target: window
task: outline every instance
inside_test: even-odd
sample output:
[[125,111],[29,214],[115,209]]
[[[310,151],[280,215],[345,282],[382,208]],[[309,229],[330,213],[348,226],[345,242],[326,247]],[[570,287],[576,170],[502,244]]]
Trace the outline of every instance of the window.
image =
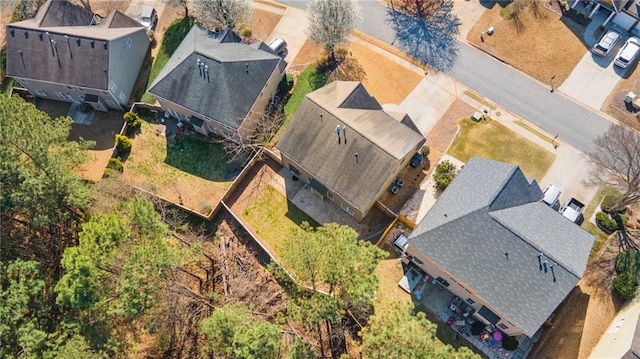
[[36,95],[42,97],[46,97],[48,96],[46,92],[43,90],[35,90]]
[[59,99],[64,100],[73,100],[73,99],[68,93],[56,92],[55,93],[56,95]]
[[444,287],[447,287],[451,284],[443,278],[442,277],[438,277],[436,280],[440,285]]
[[328,192],[327,193],[327,198],[332,201],[334,200],[334,198],[333,194],[332,194]]
[[474,302],[471,298],[467,298],[466,301],[468,303],[471,305],[475,304],[475,300]]
[[69,85],[65,85],[65,89],[66,88],[70,90],[73,90],[73,87]]
[[499,322],[498,327],[504,330],[507,330],[509,327],[506,325],[502,323],[500,323]]
[[117,84],[116,86],[115,82],[111,81],[109,82],[109,86],[108,88],[111,93],[115,94],[117,90]]
[[307,179],[307,184],[311,184],[311,179],[309,176]]
[[121,103],[126,103],[127,98],[126,97],[126,96],[121,90],[119,94],[119,99]]
[[102,91],[100,92],[104,95],[109,95],[111,94],[107,91]]
[[342,203],[341,206],[343,210],[353,216],[354,214],[354,213],[353,209],[344,203]]
[[214,133],[215,135],[216,131],[216,128],[209,124],[207,126],[210,132]]
[[127,38],[126,43],[128,47],[131,47],[132,45],[132,40],[129,36],[129,38]]

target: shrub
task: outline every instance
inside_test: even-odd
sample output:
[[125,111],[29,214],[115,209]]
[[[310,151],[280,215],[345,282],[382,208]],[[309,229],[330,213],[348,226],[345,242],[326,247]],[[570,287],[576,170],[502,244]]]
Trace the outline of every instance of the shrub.
[[615,269],[618,274],[627,272],[630,273],[636,273],[638,266],[638,257],[640,257],[640,252],[633,249],[629,249],[619,253],[616,257],[615,262]]
[[622,194],[618,192],[611,192],[606,195],[603,199],[600,206],[601,206],[601,210],[606,213],[610,213],[611,210],[613,205],[622,197]]
[[602,212],[598,212],[596,215],[596,223],[607,230],[611,232],[613,232],[617,230],[618,229],[618,225],[615,220],[610,217],[607,213]]
[[425,145],[426,146],[423,146],[421,150],[421,154],[425,157],[426,157],[430,154],[430,150],[429,146]]
[[126,136],[117,134],[115,137],[116,147],[118,154],[127,154],[130,152],[132,145],[130,139]]
[[248,27],[246,27],[241,30],[241,35],[244,37],[248,38],[252,36],[252,30]]
[[138,114],[133,112],[125,112],[123,116],[123,117],[127,124],[127,133],[132,133],[136,132],[140,129],[142,124],[142,120]]
[[635,296],[637,281],[637,275],[631,275],[627,273],[621,273],[616,276],[613,281],[612,284],[614,291],[618,296],[624,299],[630,299]]
[[454,179],[457,173],[457,168],[451,161],[445,160],[438,164],[435,169],[433,177],[436,183],[436,186],[439,191],[444,191]]
[[511,336],[505,336],[502,342],[502,347],[506,350],[510,351],[514,351],[519,346],[519,342],[518,341],[515,337]]
[[117,171],[121,173],[123,172],[123,165],[120,159],[116,158],[110,158],[107,165],[107,168],[110,169]]

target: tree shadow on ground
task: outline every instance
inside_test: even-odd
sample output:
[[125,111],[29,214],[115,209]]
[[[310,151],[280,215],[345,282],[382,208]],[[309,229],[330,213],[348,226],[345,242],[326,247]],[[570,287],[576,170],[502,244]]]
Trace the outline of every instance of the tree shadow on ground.
[[397,47],[426,64],[439,71],[444,71],[452,67],[458,55],[458,45],[455,37],[459,32],[460,19],[453,12],[453,2],[447,0],[435,13],[425,20],[389,9],[387,13],[387,20],[396,35]]

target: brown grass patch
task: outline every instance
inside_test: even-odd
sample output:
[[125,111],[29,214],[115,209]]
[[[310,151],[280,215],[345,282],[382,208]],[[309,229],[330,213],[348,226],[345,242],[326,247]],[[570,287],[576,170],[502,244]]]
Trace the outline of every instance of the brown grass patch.
[[364,70],[366,74],[366,79],[362,82],[368,92],[374,96],[382,104],[391,103],[398,104],[402,102],[421,80],[422,76],[393,60],[388,56],[379,53],[362,43],[354,41],[350,45],[349,49],[351,53],[357,60]]
[[[512,21],[506,20],[500,16],[501,6],[495,6],[485,12],[470,30],[467,40],[476,46],[508,63],[538,80],[547,84],[554,75],[554,85],[559,86],[570,74],[587,50],[582,40],[584,29],[569,21],[565,22],[560,16],[546,9],[541,9],[544,18],[536,18],[530,9],[524,10],[520,17],[523,23],[523,31],[517,31]],[[495,33],[491,36],[486,35],[486,30],[492,25],[495,29]],[[485,32],[483,43],[480,38],[481,32]]]
[[630,126],[637,125],[638,121],[637,114],[640,113],[636,110],[628,107],[624,100],[628,92],[632,91],[637,94],[640,94],[640,71],[633,71],[628,78],[622,78],[611,92],[602,107],[602,111],[610,115],[617,120]]
[[307,39],[300,50],[291,64],[291,68],[298,68],[301,70],[308,65],[316,61],[322,52],[322,47],[310,39]]
[[271,33],[282,17],[282,15],[269,11],[258,9],[253,9],[251,14],[250,23],[252,33],[252,37],[259,40],[266,41]]

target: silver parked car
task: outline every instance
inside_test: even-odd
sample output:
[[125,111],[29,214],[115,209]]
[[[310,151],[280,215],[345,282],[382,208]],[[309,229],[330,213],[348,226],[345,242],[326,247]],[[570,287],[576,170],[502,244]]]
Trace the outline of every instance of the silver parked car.
[[630,37],[619,51],[614,61],[614,64],[622,68],[626,68],[632,64],[637,58],[640,53],[640,39],[636,37]]
[[608,30],[605,34],[595,46],[591,49],[593,53],[601,56],[605,56],[609,54],[617,42],[620,37],[619,33],[613,30]]

